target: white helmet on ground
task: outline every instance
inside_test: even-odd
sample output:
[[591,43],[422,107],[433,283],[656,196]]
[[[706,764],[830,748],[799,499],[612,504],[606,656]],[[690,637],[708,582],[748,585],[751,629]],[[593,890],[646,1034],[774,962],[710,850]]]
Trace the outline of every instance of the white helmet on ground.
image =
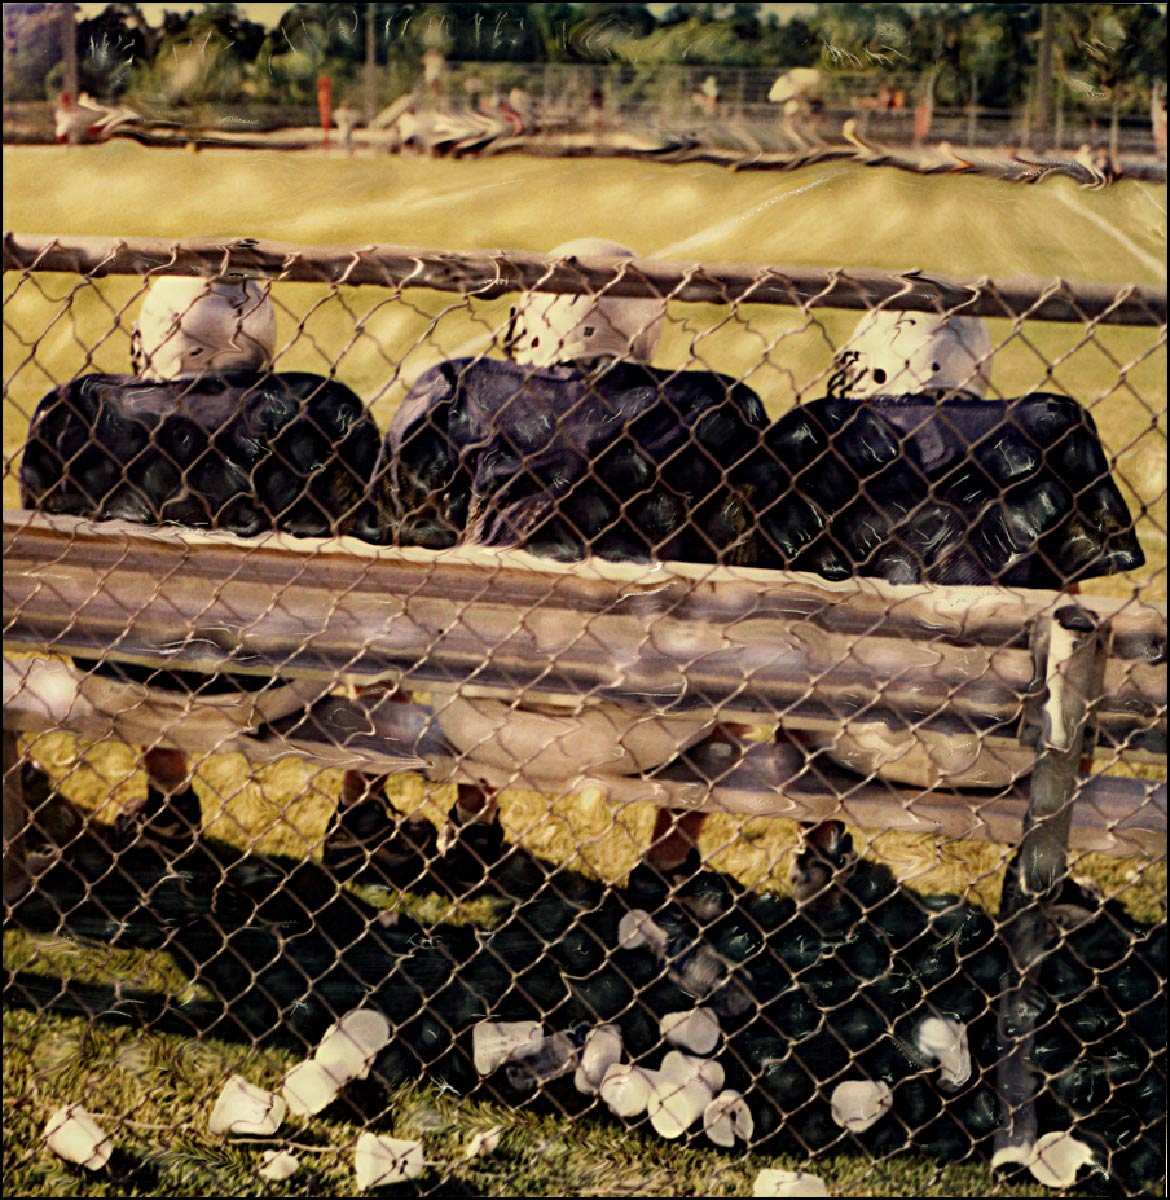
[[[573,295],[529,292],[514,313],[514,322],[508,342],[514,361],[531,366],[548,366],[560,362],[608,356],[649,363],[663,326],[665,304],[660,300],[613,296]],[[621,244],[601,239],[586,238],[568,242],[553,250],[554,257],[634,258],[634,252]]]
[[166,380],[198,375],[210,370],[261,370],[270,364],[275,350],[275,316],[273,306],[261,285],[254,280],[167,276],[152,280],[132,335],[132,353],[135,371],[147,379]]
[[864,315],[847,344],[836,355],[829,391],[842,398],[861,399],[877,395],[905,395],[937,392],[966,394],[980,399],[988,386],[992,351],[990,333],[984,321],[977,317],[877,310]]

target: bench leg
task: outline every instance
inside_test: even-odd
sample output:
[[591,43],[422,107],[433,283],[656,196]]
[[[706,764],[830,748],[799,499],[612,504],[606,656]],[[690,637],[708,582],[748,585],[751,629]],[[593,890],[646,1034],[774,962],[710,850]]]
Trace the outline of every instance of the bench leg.
[[1040,719],[1038,755],[1019,846],[1006,870],[999,917],[1009,951],[1009,963],[998,1008],[1000,1057],[997,1076],[1003,1122],[995,1137],[992,1166],[1029,1162],[1037,1136],[1034,1102],[1039,1087],[1031,1056],[1038,997],[1037,976],[1039,964],[1054,939],[1044,903],[1055,895],[1065,875],[1070,824],[1092,700],[1099,690],[1103,661],[1095,617],[1079,606],[1069,605],[1054,613],[1048,633],[1049,646],[1045,671],[1047,693]]
[[26,854],[25,835],[28,817],[22,793],[21,764],[17,734],[6,728],[3,732],[3,880],[4,900],[6,904],[13,903],[27,891],[31,883]]

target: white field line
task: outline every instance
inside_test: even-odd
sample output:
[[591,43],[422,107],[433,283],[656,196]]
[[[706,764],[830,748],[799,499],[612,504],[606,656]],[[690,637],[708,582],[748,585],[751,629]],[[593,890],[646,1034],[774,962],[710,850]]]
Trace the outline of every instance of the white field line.
[[814,180],[804,186],[769,197],[748,210],[734,214],[719,224],[705,229],[683,240],[661,248],[654,252],[658,256],[669,256],[691,251],[695,248],[727,236],[740,224],[755,217],[777,204],[827,183],[828,179],[822,177]]
[[1166,278],[1166,265],[1164,260],[1147,253],[1120,229],[1106,219],[1088,209],[1078,206],[1066,195],[1060,192],[1054,192],[1055,198],[1083,218],[1091,222],[1107,233],[1123,246],[1141,263],[1164,279]]

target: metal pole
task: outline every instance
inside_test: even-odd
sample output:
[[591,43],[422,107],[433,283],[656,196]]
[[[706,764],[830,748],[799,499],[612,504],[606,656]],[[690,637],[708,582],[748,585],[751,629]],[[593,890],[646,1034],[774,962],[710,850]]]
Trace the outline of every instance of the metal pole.
[[14,903],[28,887],[29,875],[26,857],[25,838],[28,816],[22,793],[21,760],[16,732],[5,728],[3,736],[3,887],[5,904]]
[[[75,105],[78,98],[78,69],[76,47],[75,4],[63,2],[60,6],[61,32],[63,55],[63,90],[68,94]],[[79,144],[81,137],[81,131],[75,124],[70,127],[68,134],[68,144],[73,145]]]
[[1041,6],[1041,43],[1036,95],[1035,99],[1036,107],[1037,148],[1046,150],[1052,67],[1052,4],[1046,3]]
[[967,144],[972,147],[976,146],[977,130],[977,111],[978,83],[976,71],[971,71],[971,78],[970,102],[968,120],[968,131]]
[[1034,657],[1045,658],[1045,698],[1039,714],[1037,754],[1020,843],[1006,870],[998,919],[1011,956],[998,1009],[1000,1052],[997,1078],[1002,1124],[995,1137],[992,1165],[1029,1162],[1038,1132],[1034,1104],[1039,1088],[1031,1056],[1039,990],[1037,978],[1040,962],[1054,940],[1045,905],[1055,897],[1066,874],[1072,808],[1078,794],[1078,772],[1086,745],[1093,745],[1086,731],[1103,682],[1103,643],[1095,615],[1075,603],[1057,610],[1047,627],[1038,625],[1033,638],[1047,638],[1047,647],[1034,644]]
[[1055,118],[1054,147],[1058,150],[1063,148],[1064,130],[1064,114],[1065,94],[1062,74],[1057,83],[1057,104]]
[[366,48],[364,113],[366,128],[370,127],[376,115],[377,100],[376,75],[377,64],[375,18],[375,5],[371,3],[366,5]]
[[1110,129],[1109,148],[1110,170],[1116,170],[1119,160],[1119,103],[1117,86],[1115,84],[1113,91]]

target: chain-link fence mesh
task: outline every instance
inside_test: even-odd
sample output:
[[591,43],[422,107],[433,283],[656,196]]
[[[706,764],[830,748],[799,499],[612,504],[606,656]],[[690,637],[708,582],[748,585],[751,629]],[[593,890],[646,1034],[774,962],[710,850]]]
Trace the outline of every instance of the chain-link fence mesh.
[[[406,1180],[424,1192],[742,1192],[762,1167],[816,1173],[832,1191],[920,1193],[1080,1184],[1130,1194],[1161,1191],[1165,1176],[1165,293],[1143,288],[523,255],[8,238],[5,263],[5,1177],[20,1190],[69,1191],[93,1168],[116,1189],[258,1191],[298,1160],[285,1188],[336,1191]],[[181,287],[151,311],[150,277],[217,274],[221,310]],[[959,315],[921,344],[908,332]]]

